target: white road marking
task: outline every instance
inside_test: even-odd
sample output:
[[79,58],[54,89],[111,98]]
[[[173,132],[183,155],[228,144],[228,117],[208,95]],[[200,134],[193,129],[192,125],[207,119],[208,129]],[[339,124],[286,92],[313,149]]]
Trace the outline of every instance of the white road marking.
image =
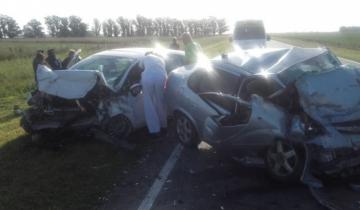
[[166,182],[168,176],[174,167],[182,152],[183,148],[183,146],[179,144],[177,144],[170,156],[161,170],[158,176],[148,192],[146,196],[140,205],[138,209],[139,210],[150,210],[152,207],[165,182]]

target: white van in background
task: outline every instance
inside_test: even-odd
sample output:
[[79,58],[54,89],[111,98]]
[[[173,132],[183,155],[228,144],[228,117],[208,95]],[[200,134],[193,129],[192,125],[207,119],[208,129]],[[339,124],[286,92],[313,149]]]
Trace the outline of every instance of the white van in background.
[[232,39],[234,45],[238,48],[245,49],[258,48],[262,48],[266,47],[266,42],[270,37],[267,36],[265,30],[264,26],[263,21],[259,20],[242,20],[244,21],[240,21],[236,22],[236,23]]

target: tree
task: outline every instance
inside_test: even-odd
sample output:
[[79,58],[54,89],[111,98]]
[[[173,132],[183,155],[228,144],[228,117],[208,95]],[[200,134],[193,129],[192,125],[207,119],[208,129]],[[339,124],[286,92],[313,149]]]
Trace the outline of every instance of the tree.
[[51,16],[49,16],[45,17],[45,23],[47,26],[48,31],[51,37],[57,37],[59,35],[61,22],[61,17],[53,15]]
[[126,19],[121,16],[117,18],[116,21],[119,25],[121,29],[121,36],[124,37],[127,35],[127,31],[128,31],[127,25],[125,20]]
[[107,31],[108,26],[106,21],[105,20],[102,24],[103,37],[104,35],[105,37],[108,36],[108,29]]
[[93,21],[94,25],[93,27],[93,31],[95,35],[95,36],[99,36],[100,34],[101,28],[101,24],[99,20],[95,18]]
[[69,19],[69,27],[71,34],[71,36],[76,37],[82,37],[86,36],[87,32],[88,25],[84,23],[83,23],[81,18],[77,16],[70,16]]
[[360,26],[341,26],[339,30],[339,32],[345,33],[348,32],[360,32]]
[[120,26],[116,23],[114,21],[113,29],[113,33],[115,37],[118,37],[120,34],[121,30]]
[[0,13],[0,38],[14,38],[21,34],[22,30],[21,32],[20,28],[15,20],[11,17],[5,15],[1,15]]
[[225,32],[229,30],[229,28],[227,24],[225,19],[217,19],[218,30],[218,34],[221,35]]
[[106,26],[107,35],[108,37],[112,37],[114,33],[114,29],[113,31],[115,23],[112,19],[108,19],[106,23],[107,23]]
[[29,21],[23,28],[24,37],[29,38],[40,38],[45,36],[41,22],[35,19],[33,19]]
[[71,34],[69,26],[69,21],[67,17],[61,17],[60,20],[59,31],[57,36],[60,37],[67,37],[71,36]]
[[0,14],[0,37],[1,39],[6,38],[7,34],[6,36],[7,32],[7,22],[6,24],[7,19],[6,16]]
[[146,18],[142,16],[138,15],[136,18],[136,31],[138,36],[144,36],[146,35],[146,31],[145,33],[146,29],[145,27],[146,23]]

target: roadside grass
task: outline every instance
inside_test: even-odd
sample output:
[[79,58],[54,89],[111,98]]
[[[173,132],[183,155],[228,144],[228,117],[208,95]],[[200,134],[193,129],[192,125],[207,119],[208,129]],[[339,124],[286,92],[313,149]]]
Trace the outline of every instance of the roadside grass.
[[272,35],[272,39],[297,46],[306,47],[320,47],[324,46],[328,47],[336,54],[340,57],[360,62],[360,33],[342,33],[335,32],[331,33],[296,33],[274,34]]
[[[29,137],[19,126],[19,117],[13,112],[13,106],[17,105],[22,108],[26,108],[26,94],[34,88],[34,78],[31,63],[33,53],[38,49],[46,49],[52,47],[65,50],[59,52],[59,57],[63,58],[69,48],[83,48],[82,57],[101,50],[113,48],[135,46],[152,46],[156,40],[147,38],[116,39],[90,39],[86,40],[75,39],[27,40],[11,41],[5,43],[0,41],[0,54],[6,51],[6,47],[10,46],[24,48],[19,55],[0,60],[0,210],[22,209],[95,209],[106,200],[106,196],[123,176],[122,170],[128,166],[132,165],[146,147],[151,145],[146,141],[141,141],[134,153],[126,153],[120,150],[116,150],[112,145],[84,138],[79,138],[71,135],[60,138],[49,139],[45,142],[39,143],[33,143]],[[211,57],[230,49],[230,44],[226,36],[220,37],[209,37],[196,39],[202,46],[207,56]],[[167,46],[171,40],[167,38],[158,40],[162,45]]]

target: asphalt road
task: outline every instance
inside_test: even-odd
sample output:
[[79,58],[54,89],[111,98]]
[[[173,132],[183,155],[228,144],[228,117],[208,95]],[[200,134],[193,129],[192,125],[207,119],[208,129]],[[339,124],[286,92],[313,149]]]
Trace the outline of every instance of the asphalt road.
[[[174,134],[171,132],[168,137],[156,140],[147,139],[153,142],[139,158],[138,164],[124,171],[129,176],[116,185],[114,193],[107,197],[108,201],[103,208],[107,210],[124,209],[124,210],[141,209],[166,210],[170,209],[185,210],[192,209],[196,210],[200,209],[213,210],[236,209],[253,210],[274,209],[305,209],[309,210],[322,209],[310,195],[306,187],[300,184],[294,185],[284,185],[275,182],[268,177],[265,169],[261,167],[253,167],[243,166],[227,158],[223,155],[213,149],[206,146],[199,150],[184,148],[181,153],[169,176],[164,179],[164,184],[157,195],[151,207],[139,208],[141,204],[149,195],[149,191],[156,180],[163,179],[159,174],[174,149],[178,144]],[[143,134],[136,134],[140,137]]]
[[[261,165],[253,166],[245,166],[231,160],[217,151],[205,145],[199,150],[183,148],[178,144],[174,132],[170,131],[167,137],[155,140],[145,138],[145,131],[141,131],[131,135],[133,140],[151,141],[139,156],[137,164],[123,171],[128,176],[114,185],[114,192],[106,196],[107,203],[101,209],[108,210],[167,210],[171,209],[180,210],[223,210],[228,209],[232,210],[297,209],[315,210],[324,209],[311,195],[307,187],[301,184],[289,185],[280,184],[269,178],[266,171]],[[328,199],[335,203],[342,209],[360,209],[360,194],[352,190],[344,183],[332,183],[327,186],[325,190]],[[284,47],[284,44],[272,40],[268,46],[277,47]]]

